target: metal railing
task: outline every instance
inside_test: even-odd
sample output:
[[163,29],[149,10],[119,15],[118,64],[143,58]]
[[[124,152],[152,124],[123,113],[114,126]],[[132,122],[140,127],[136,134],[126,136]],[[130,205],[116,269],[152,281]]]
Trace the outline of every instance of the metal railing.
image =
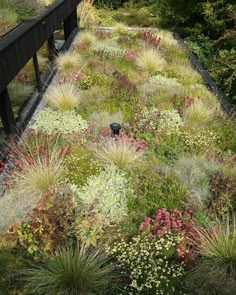
[[[51,64],[57,51],[55,47],[54,32],[63,22],[64,36],[65,42],[61,50],[67,50],[78,30],[77,19],[77,6],[81,0],[56,0],[38,19],[21,24],[0,39],[0,117],[5,135],[13,134],[24,128],[30,119],[51,79],[53,75],[52,70],[49,69],[40,76],[37,52],[47,41],[48,49],[48,63]],[[15,119],[12,105],[8,90],[8,86],[18,73],[32,58],[36,85],[36,89],[34,94],[24,106],[20,113],[19,118]]]

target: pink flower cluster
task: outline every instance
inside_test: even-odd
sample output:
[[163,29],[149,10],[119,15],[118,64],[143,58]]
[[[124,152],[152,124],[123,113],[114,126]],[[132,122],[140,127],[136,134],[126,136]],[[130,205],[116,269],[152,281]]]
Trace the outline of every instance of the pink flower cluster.
[[0,160],[0,172],[4,171],[6,164],[4,161]]
[[161,235],[165,234],[170,231],[176,233],[181,233],[190,237],[191,234],[195,232],[193,228],[193,224],[191,222],[192,218],[191,217],[191,212],[190,210],[184,213],[184,214],[180,211],[176,209],[166,210],[168,209],[164,208],[162,209],[158,209],[155,214],[153,218],[145,217],[143,222],[140,225],[140,231],[148,231],[149,233],[149,237],[153,237],[157,235]]
[[139,229],[143,232],[147,233],[149,238],[153,238],[157,236],[164,235],[169,232],[176,233],[180,233],[183,235],[183,239],[176,247],[178,260],[184,261],[185,265],[188,269],[192,269],[196,255],[196,245],[192,242],[198,240],[198,235],[194,227],[193,221],[192,214],[191,210],[189,210],[183,213],[183,212],[176,209],[168,210],[165,208],[161,209],[158,209],[153,217],[145,217],[143,222],[140,225]]
[[69,76],[65,77],[60,77],[59,79],[59,83],[72,82],[77,82],[77,81],[85,76],[86,76],[86,74],[82,72],[77,72],[76,71],[72,72]]
[[125,58],[130,61],[131,61],[135,60],[137,56],[137,52],[135,50],[129,49],[127,51],[126,49]]
[[149,30],[145,29],[147,30],[142,30],[139,32],[138,32],[137,36],[142,39],[149,45],[154,46],[152,47],[158,48],[160,43],[161,39],[162,38],[158,37]]
[[137,151],[144,151],[147,147],[148,145],[146,141],[144,140],[140,140],[128,137],[125,133],[121,132],[120,134],[115,136],[115,140],[120,141],[118,140],[123,140],[129,143],[136,148]]
[[25,84],[32,82],[32,75],[25,73],[24,70],[22,70],[14,77],[13,81],[15,82],[19,82]]

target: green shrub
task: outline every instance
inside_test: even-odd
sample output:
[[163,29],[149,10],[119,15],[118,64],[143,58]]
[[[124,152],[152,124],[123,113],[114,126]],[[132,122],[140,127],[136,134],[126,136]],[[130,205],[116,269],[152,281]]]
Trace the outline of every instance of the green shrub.
[[216,130],[218,137],[219,137],[220,147],[222,149],[225,151],[230,151],[234,153],[236,153],[236,131],[235,124],[234,120],[225,118],[224,120],[220,120]]
[[73,238],[73,232],[72,234],[73,225],[72,227],[75,217],[74,211],[75,209],[75,204],[70,196],[60,196],[54,197],[49,195],[42,205],[32,211],[24,222],[14,228],[13,229],[19,245],[28,252],[29,255],[38,256],[49,255],[55,252],[58,246]]
[[0,293],[1,295],[8,294],[13,294],[18,291],[21,290],[22,284],[19,279],[19,272],[23,269],[28,266],[31,261],[27,259],[22,257],[25,254],[19,251],[16,251],[16,249],[10,248],[14,245],[7,245],[7,247],[1,247],[0,250],[1,251],[0,256]]
[[211,66],[211,62],[212,56],[214,56],[216,53],[216,49],[213,43],[210,39],[209,37],[202,35],[204,34],[200,34],[198,35],[193,35],[185,39],[185,41],[190,48],[198,57],[204,64],[206,66]]
[[155,143],[154,151],[156,156],[162,161],[167,163],[171,163],[175,161],[180,158],[184,151],[183,150],[183,143],[182,143],[178,134],[172,134],[168,136],[165,136],[162,138],[160,140],[156,145]]
[[164,176],[158,173],[156,168],[150,167],[146,167],[135,170],[132,176],[132,181],[134,189],[134,193],[135,197],[132,202],[130,201],[128,210],[138,212],[144,215],[149,216],[153,214],[158,208],[165,208],[170,209],[175,208],[181,210],[185,208],[184,202],[186,201],[187,193],[186,188],[177,176],[171,174]]
[[218,55],[216,56],[214,60],[214,64],[211,68],[210,71],[211,75],[215,78],[216,82],[221,85],[223,89],[228,96],[232,97],[233,101],[233,103],[235,103],[236,97],[235,92],[236,94],[236,73],[235,69],[236,65],[236,50],[232,48],[233,49],[227,50],[220,50]]
[[235,180],[235,176],[227,176],[220,172],[216,172],[211,176],[209,187],[211,192],[212,198],[209,203],[209,207],[217,214],[220,215],[226,213],[230,210],[231,211],[235,211],[236,207],[236,193]]

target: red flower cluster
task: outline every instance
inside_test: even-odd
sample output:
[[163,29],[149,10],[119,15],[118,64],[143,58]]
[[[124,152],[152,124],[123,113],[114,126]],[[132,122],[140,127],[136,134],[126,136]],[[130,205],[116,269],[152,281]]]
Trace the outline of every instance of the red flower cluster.
[[147,30],[142,30],[139,32],[138,32],[137,36],[141,39],[143,39],[147,44],[152,46],[156,48],[158,48],[160,43],[161,39],[162,38],[158,37],[149,30],[145,29]]
[[197,101],[201,100],[204,104],[204,100],[198,96],[197,98],[194,98],[187,96],[178,101],[177,99],[177,95],[175,93],[174,97],[174,101],[173,103],[175,108],[179,110],[180,115],[183,115],[184,110],[185,110],[192,105]]

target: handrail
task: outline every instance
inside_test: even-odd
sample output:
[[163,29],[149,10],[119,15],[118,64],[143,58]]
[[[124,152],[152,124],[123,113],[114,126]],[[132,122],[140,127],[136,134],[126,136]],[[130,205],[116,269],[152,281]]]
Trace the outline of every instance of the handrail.
[[[43,89],[45,90],[44,84],[40,76],[39,73],[37,57],[37,52],[43,45],[46,41],[48,43],[49,55],[49,61],[51,64],[56,52],[53,33],[63,22],[64,26],[65,49],[72,40],[71,36],[74,36],[77,29],[77,6],[81,0],[57,0],[46,9],[38,19],[26,22],[18,26],[13,30],[3,36],[0,40],[0,118],[3,124],[4,130],[6,134],[15,133],[18,126],[14,117],[10,98],[7,89],[8,84],[14,79],[17,74],[32,57],[33,61],[37,86],[38,90],[37,101],[39,101]],[[35,102],[33,107],[28,108],[27,113],[23,112],[24,113],[21,117],[21,122],[25,125],[29,119],[37,105]]]
[[23,23],[14,30],[5,35],[0,41],[0,94],[4,89],[12,80],[16,75],[33,56],[37,51],[50,37],[59,25],[69,17],[80,1],[78,0],[58,0],[49,7],[39,19]]

